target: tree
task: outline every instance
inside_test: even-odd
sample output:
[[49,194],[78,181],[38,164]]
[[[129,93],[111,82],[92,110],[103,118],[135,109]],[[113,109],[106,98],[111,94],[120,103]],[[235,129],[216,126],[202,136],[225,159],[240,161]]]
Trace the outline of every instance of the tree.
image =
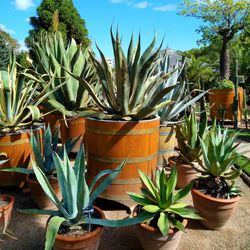
[[17,51],[17,50],[19,47],[20,46],[19,43],[6,32],[0,29],[0,70],[6,70],[9,62],[10,53],[12,50]]
[[43,0],[40,5],[37,9],[37,17],[30,17],[30,24],[34,27],[29,32],[29,37],[27,37],[25,41],[27,46],[32,49],[33,40],[37,41],[40,37],[42,31],[51,32],[60,31],[64,39],[65,44],[69,43],[71,36],[75,39],[78,44],[82,43],[84,48],[89,45],[90,41],[88,38],[88,31],[85,25],[85,21],[80,16],[77,10],[74,6],[72,0]]
[[202,39],[199,41],[204,44],[208,42],[215,41],[221,43],[220,60],[220,77],[223,79],[229,79],[230,75],[230,64],[229,45],[231,41],[237,33],[242,31],[250,25],[249,19],[250,11],[250,4],[249,0],[185,0],[181,10],[180,14],[197,18],[203,20],[206,25],[199,28],[198,31],[202,33]]

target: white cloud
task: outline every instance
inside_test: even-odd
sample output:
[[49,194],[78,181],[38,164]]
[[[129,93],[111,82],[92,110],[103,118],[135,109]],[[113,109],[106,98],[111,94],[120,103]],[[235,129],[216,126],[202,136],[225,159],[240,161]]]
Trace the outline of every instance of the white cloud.
[[30,18],[29,17],[25,19],[26,22],[30,22]]
[[123,3],[127,1],[125,0],[111,0],[110,3],[114,4],[119,3]]
[[7,28],[4,24],[0,24],[0,29],[10,34],[14,34],[16,32],[14,30],[10,29]]
[[141,2],[140,2],[134,5],[134,7],[140,9],[144,9],[150,6],[151,4],[149,2],[145,1]]
[[177,9],[177,5],[175,4],[168,4],[166,5],[152,8],[154,9],[152,10],[164,12],[170,11],[173,11]]
[[24,10],[23,11],[28,9],[34,6],[34,4],[33,0],[16,0],[12,3],[15,5],[16,9],[20,10]]
[[18,41],[20,45],[19,51],[27,51],[28,49],[25,44],[24,40],[18,40]]

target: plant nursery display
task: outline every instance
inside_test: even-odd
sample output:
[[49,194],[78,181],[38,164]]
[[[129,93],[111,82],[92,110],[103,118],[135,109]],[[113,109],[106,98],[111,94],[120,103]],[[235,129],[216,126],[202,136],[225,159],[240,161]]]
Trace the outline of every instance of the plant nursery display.
[[199,166],[196,158],[201,156],[201,151],[200,138],[205,139],[208,133],[207,119],[203,119],[201,122],[197,122],[195,112],[192,112],[189,117],[185,115],[184,122],[185,123],[177,124],[175,128],[177,140],[177,151],[179,155],[175,157],[175,156],[169,158],[169,163],[170,167],[177,166],[178,177],[177,180],[177,187],[182,188],[188,184],[194,179],[198,177],[198,173],[196,170]]
[[177,171],[176,167],[173,167],[168,178],[163,170],[156,170],[155,183],[147,176],[143,172],[139,170],[140,178],[144,185],[141,190],[141,194],[133,193],[128,193],[129,196],[137,205],[134,211],[134,216],[138,216],[141,212],[146,211],[151,214],[151,217],[143,223],[137,225],[137,230],[139,239],[144,249],[169,249],[173,250],[177,248],[182,236],[182,232],[184,231],[187,224],[187,219],[201,219],[194,209],[187,207],[189,205],[180,201],[190,192],[193,183],[191,183],[184,188],[177,191],[175,191],[177,180]]
[[[235,184],[235,180],[240,174],[242,169],[237,169],[233,167],[233,164],[237,162],[240,155],[237,151],[240,143],[234,143],[238,133],[229,133],[226,128],[223,132],[220,127],[216,128],[216,124],[214,124],[206,138],[200,139],[203,161],[196,157],[201,167],[200,171],[202,175],[195,182],[192,191],[193,202],[195,209],[199,212],[200,216],[205,219],[200,222],[210,229],[218,229],[225,225],[234,211],[240,199],[240,190]],[[244,169],[244,166],[240,167]]]
[[[85,179],[85,175],[86,171],[85,166],[85,160],[83,148],[81,147],[78,153],[73,168],[71,165],[67,154],[64,147],[64,153],[63,160],[59,157],[57,153],[53,152],[53,160],[57,171],[57,175],[62,196],[62,202],[58,199],[45,174],[35,163],[33,167],[36,177],[44,191],[51,201],[56,205],[57,209],[56,211],[46,210],[30,209],[22,210],[22,212],[33,214],[46,214],[51,215],[47,223],[47,227],[45,249],[48,250],[52,248],[56,250],[61,249],[97,249],[103,230],[103,226],[109,226],[113,227],[124,226],[135,224],[149,218],[149,214],[145,213],[138,219],[131,218],[122,220],[106,220],[105,221],[103,211],[93,206],[93,203],[100,193],[104,191],[107,187],[120,172],[127,161],[123,161],[115,170],[107,170],[99,173],[94,179],[92,183],[88,186]],[[105,179],[98,185],[97,183],[101,177],[105,176]]]

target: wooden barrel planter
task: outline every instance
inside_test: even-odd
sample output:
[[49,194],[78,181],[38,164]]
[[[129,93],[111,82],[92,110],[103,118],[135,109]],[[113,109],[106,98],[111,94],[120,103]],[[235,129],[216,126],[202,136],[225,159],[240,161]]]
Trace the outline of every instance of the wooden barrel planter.
[[107,169],[115,169],[123,160],[128,158],[127,164],[119,175],[108,188],[107,190],[102,193],[101,197],[104,198],[121,202],[129,200],[127,192],[140,192],[141,184],[138,172],[138,169],[142,170],[147,176],[152,177],[156,168],[158,151],[159,135],[159,118],[149,120],[145,120],[137,122],[133,121],[123,121],[99,120],[92,118],[86,118],[86,132],[85,136],[87,152],[88,182],[91,182],[96,175],[101,171]]
[[[233,107],[234,98],[235,94],[235,90],[233,89],[225,89],[221,90],[210,90],[209,93],[210,114],[210,116],[213,120],[215,118],[218,120],[222,119],[220,112],[221,108],[225,108],[225,120],[234,120]],[[239,95],[238,112],[238,120],[240,121],[242,120],[243,104],[243,88],[239,87],[238,90]]]
[[74,118],[68,118],[67,121],[68,128],[66,125],[63,119],[60,120],[60,126],[61,138],[62,144],[65,144],[69,139],[74,138],[80,137],[78,141],[72,150],[74,153],[78,152],[80,148],[80,146],[83,142],[85,134],[85,118],[80,117],[76,117]]
[[164,164],[164,161],[167,165],[168,163],[168,159],[172,156],[176,156],[175,148],[177,145],[176,133],[174,127],[175,126],[167,126],[161,125],[160,128],[159,148],[158,155],[158,159],[157,166],[158,168],[162,168]]
[[[0,166],[2,169],[6,168],[10,168],[23,167],[32,168],[30,159],[30,155],[32,152],[32,148],[30,142],[30,132],[32,130],[28,129],[21,132],[12,133],[5,135],[0,135],[0,152],[4,152],[10,160]],[[20,186],[24,182],[27,177],[22,174],[16,173],[0,172],[0,186]],[[33,133],[39,133],[41,139],[40,143],[42,146],[42,141],[43,125],[33,129]]]

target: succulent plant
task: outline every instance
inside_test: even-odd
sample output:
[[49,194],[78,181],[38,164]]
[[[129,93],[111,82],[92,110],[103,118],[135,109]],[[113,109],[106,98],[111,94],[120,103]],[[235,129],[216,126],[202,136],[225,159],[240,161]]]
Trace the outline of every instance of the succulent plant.
[[0,152],[0,166],[5,163],[9,160],[6,153]]
[[224,80],[219,81],[215,82],[212,86],[212,89],[216,89],[220,90],[227,89],[234,89],[234,83],[232,81],[224,79]]
[[178,124],[177,124],[175,128],[178,147],[178,151],[181,159],[188,164],[193,165],[192,162],[200,158],[201,154],[201,147],[200,138],[205,139],[208,133],[209,128],[207,125],[207,117],[201,121],[199,123],[196,119],[196,117],[195,112],[192,112],[189,117],[186,114],[184,119],[184,123]]
[[[149,213],[144,213],[138,218],[132,218],[121,220],[113,220],[97,219],[93,217],[93,202],[107,187],[120,172],[126,163],[126,160],[121,163],[115,170],[105,170],[101,172],[95,177],[90,186],[87,185],[85,178],[86,171],[85,166],[85,160],[83,146],[78,153],[73,168],[71,165],[67,154],[64,147],[64,155],[63,160],[59,157],[57,153],[53,152],[53,159],[57,172],[58,179],[62,195],[62,201],[58,200],[58,199],[47,178],[43,171],[34,163],[33,167],[36,177],[47,196],[56,206],[58,211],[32,209],[20,210],[23,212],[31,214],[47,214],[52,216],[48,224],[46,236],[45,250],[49,250],[52,249],[57,233],[61,225],[68,227],[72,227],[84,224],[93,224],[114,227],[126,226],[139,223],[149,218]],[[103,178],[99,185],[96,184],[101,178]]]
[[102,51],[97,47],[101,57],[101,62],[92,54],[90,54],[101,84],[102,86],[102,99],[98,98],[95,92],[89,83],[80,76],[78,76],[72,72],[68,72],[77,80],[85,85],[93,99],[101,110],[105,111],[107,117],[115,119],[138,120],[155,115],[158,111],[171,104],[173,100],[167,99],[163,99],[171,90],[175,88],[175,85],[164,87],[163,89],[159,90],[161,83],[167,80],[175,71],[164,74],[158,73],[154,73],[159,62],[161,46],[154,52],[153,51],[156,41],[155,37],[146,50],[141,55],[141,38],[139,37],[136,47],[134,47],[134,40],[132,35],[126,57],[122,48],[118,30],[115,38],[111,29],[110,31],[114,55],[115,65],[113,69],[108,63]]
[[39,42],[34,43],[34,54],[32,59],[29,59],[36,73],[41,74],[45,74],[49,76],[55,75],[55,78],[51,85],[51,89],[53,89],[65,82],[65,84],[51,95],[49,97],[46,101],[42,103],[48,110],[53,110],[55,109],[60,111],[68,117],[79,116],[83,116],[94,113],[89,109],[93,108],[94,104],[91,98],[86,90],[85,85],[81,84],[67,73],[67,70],[79,76],[89,82],[97,94],[99,90],[99,87],[94,69],[89,58],[89,54],[87,49],[83,49],[81,45],[77,45],[74,39],[72,38],[66,49],[60,32],[56,32],[55,34],[51,34],[43,33]]
[[179,201],[182,199],[189,193],[192,187],[193,183],[191,183],[186,187],[175,192],[175,189],[177,181],[177,170],[175,166],[171,170],[169,177],[165,174],[164,170],[157,170],[156,173],[155,182],[152,182],[150,178],[143,173],[143,172],[139,170],[140,177],[143,184],[144,184],[144,188],[141,189],[141,194],[138,194],[130,192],[128,194],[133,201],[140,206],[142,211],[145,211],[151,214],[151,217],[145,222],[149,225],[152,220],[157,220],[157,226],[161,232],[163,236],[167,235],[171,226],[178,229],[184,231],[184,227],[181,222],[183,218],[196,219],[201,219],[201,217],[197,214],[195,210],[191,208],[187,208],[188,204]]
[[[37,78],[29,74],[25,71],[17,75],[16,60],[13,52],[7,71],[0,71],[0,133],[7,133],[29,127],[35,122],[39,120],[41,116],[38,106],[55,91],[56,91],[57,87],[53,90],[49,91],[49,89],[53,79],[52,77],[51,81],[45,83],[42,77]],[[44,89],[38,94],[38,90],[42,84],[44,85]],[[30,80],[26,80],[28,76]]]

